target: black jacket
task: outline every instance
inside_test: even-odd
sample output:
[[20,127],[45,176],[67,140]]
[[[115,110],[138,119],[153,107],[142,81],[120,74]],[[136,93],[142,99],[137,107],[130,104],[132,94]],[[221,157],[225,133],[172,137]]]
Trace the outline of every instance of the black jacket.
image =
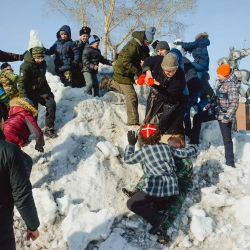
[[37,213],[32,194],[32,187],[27,175],[25,167],[22,158],[22,153],[20,149],[17,145],[7,142],[2,131],[0,129],[0,228],[7,223],[11,223],[13,214],[14,204],[17,208],[19,212],[26,224],[29,229],[33,231],[37,229],[40,225]]
[[101,54],[100,50],[92,47],[91,45],[87,44],[86,44],[84,49],[82,53],[82,62],[83,66],[82,71],[85,72],[89,72],[93,74],[97,74],[98,70],[94,70],[94,66],[99,64],[99,62],[103,63],[101,64],[112,65],[112,61],[105,59]]

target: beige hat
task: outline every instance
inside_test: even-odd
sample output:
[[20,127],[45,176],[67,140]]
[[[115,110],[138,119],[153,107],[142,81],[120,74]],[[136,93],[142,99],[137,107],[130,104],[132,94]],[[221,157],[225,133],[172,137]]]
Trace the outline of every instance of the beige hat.
[[177,57],[173,54],[171,53],[169,53],[165,55],[161,64],[162,69],[166,71],[168,71],[177,70],[179,66]]

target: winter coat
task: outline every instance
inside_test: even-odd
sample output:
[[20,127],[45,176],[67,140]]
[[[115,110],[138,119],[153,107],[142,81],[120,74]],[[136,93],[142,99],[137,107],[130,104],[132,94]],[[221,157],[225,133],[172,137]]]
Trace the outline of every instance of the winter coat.
[[82,72],[89,72],[93,74],[97,74],[98,73],[98,69],[96,70],[94,70],[94,66],[99,64],[99,62],[103,63],[101,64],[112,65],[112,61],[106,59],[101,55],[101,51],[98,49],[92,47],[91,45],[87,44],[86,45],[82,54],[82,63],[83,65]]
[[9,97],[11,100],[14,96],[15,97],[19,96],[19,92],[17,89],[17,85],[18,77],[20,77],[16,74],[14,74],[13,70],[9,69],[8,70],[4,70],[0,71],[0,87],[3,87],[6,93]]
[[204,85],[204,92],[200,97],[201,101],[203,99],[210,99],[214,96],[214,92],[210,84],[209,84],[210,74],[209,76],[208,72],[206,72],[203,74],[202,81]]
[[182,45],[185,51],[192,53],[195,63],[196,62],[203,66],[206,70],[207,72],[209,69],[209,57],[207,47],[208,46],[210,45],[210,40],[205,36],[200,35],[194,42],[177,42],[177,45]]
[[1,50],[0,51],[0,62],[6,62],[19,61],[23,60],[22,55],[14,54],[9,52],[5,52]]
[[10,106],[9,117],[4,124],[4,133],[7,141],[11,142],[21,147],[23,146],[28,137],[32,134],[37,143],[38,147],[42,147],[45,145],[42,131],[38,125],[36,119],[33,117],[37,116],[38,112],[30,103],[22,98],[13,98],[10,102]]
[[143,44],[145,31],[136,31],[132,33],[132,39],[124,46],[119,55],[114,67],[114,76],[113,76],[115,81],[121,84],[134,84],[134,76],[138,74],[142,69],[140,64],[141,60],[145,59],[144,57],[145,49],[143,48]]
[[184,68],[185,76],[188,88],[190,94],[195,93],[198,91],[204,91],[204,85],[202,81],[198,78],[197,73],[195,68],[191,62],[190,60],[183,56],[182,59],[182,60],[184,64]]
[[81,39],[80,40],[76,40],[75,42],[77,46],[79,49],[80,56],[79,63],[82,63],[82,54],[84,49],[86,45],[87,43],[88,45],[88,42],[84,43],[83,43]]
[[[76,44],[71,38],[71,30],[69,26],[65,25],[63,25],[56,34],[57,38],[57,40],[49,49],[45,49],[45,53],[46,55],[50,55],[55,54],[55,58],[54,62],[56,71],[63,71],[72,70],[72,63],[74,62],[75,65],[77,65],[80,59],[80,53],[79,49]],[[68,39],[62,40],[60,36],[60,31],[64,31],[69,35]]]
[[[35,231],[39,226],[39,221],[37,213],[32,194],[32,187],[28,177],[24,163],[22,157],[22,152],[18,146],[9,142],[5,141],[5,137],[2,131],[0,129],[0,227],[6,223],[13,223],[13,215],[14,203],[21,216],[30,230]],[[1,234],[1,241],[3,237],[7,237],[7,231],[5,236]]]
[[18,88],[20,95],[20,97],[26,97],[30,93],[36,93],[45,98],[51,94],[51,90],[48,84],[45,76],[46,72],[46,63],[45,59],[44,61],[40,63],[36,63],[33,58],[31,53],[32,49],[31,50],[27,52],[24,56],[24,62],[21,64],[20,69],[20,74],[18,82]]
[[229,76],[227,76],[224,80],[220,80],[215,92],[216,97],[215,99],[216,103],[215,112],[215,116],[217,120],[225,120],[229,122],[234,120],[236,112],[238,108],[239,102],[239,87],[237,86],[238,82],[238,80],[236,76],[232,71]]

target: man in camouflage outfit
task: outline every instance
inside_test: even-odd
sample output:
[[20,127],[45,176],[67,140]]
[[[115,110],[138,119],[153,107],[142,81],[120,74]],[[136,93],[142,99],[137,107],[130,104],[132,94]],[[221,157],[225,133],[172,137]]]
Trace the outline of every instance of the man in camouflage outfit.
[[33,102],[35,107],[38,108],[38,103],[46,107],[46,112],[45,123],[46,127],[45,131],[45,135],[51,138],[57,137],[54,126],[56,109],[56,104],[54,99],[54,95],[51,90],[50,86],[49,86],[45,76],[46,70],[46,61],[44,61],[44,51],[43,47],[38,46],[30,49],[24,56],[24,63],[21,64],[20,69],[20,75],[18,83],[18,89],[20,93],[20,97],[29,99]]

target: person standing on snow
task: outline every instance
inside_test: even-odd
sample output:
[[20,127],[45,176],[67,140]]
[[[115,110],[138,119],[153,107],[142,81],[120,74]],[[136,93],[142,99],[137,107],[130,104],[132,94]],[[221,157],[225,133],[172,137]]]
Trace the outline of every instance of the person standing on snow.
[[56,73],[60,78],[65,87],[70,86],[72,87],[72,72],[74,68],[76,68],[80,59],[80,53],[79,49],[76,44],[71,38],[71,30],[69,26],[67,25],[63,25],[56,34],[57,40],[49,49],[45,49],[45,54],[47,55],[51,55],[55,54],[55,58],[54,62],[55,66],[55,71]]
[[0,108],[0,249],[16,250],[13,228],[13,210],[15,205],[27,226],[27,239],[36,240],[39,236],[38,228],[40,224],[35,205],[32,194],[32,187],[28,177],[22,157],[22,153],[19,147],[12,143],[5,141],[5,137],[3,132],[4,124],[2,112]]
[[18,89],[21,97],[30,99],[34,104],[35,108],[38,109],[38,103],[46,107],[45,124],[46,126],[45,131],[45,135],[51,138],[57,137],[54,126],[56,110],[56,104],[54,99],[54,95],[51,90],[50,86],[49,86],[45,76],[46,72],[46,62],[44,59],[44,51],[43,47],[38,46],[30,49],[24,56],[24,61],[20,67],[20,74],[18,84]]
[[110,60],[106,59],[101,55],[101,51],[99,49],[100,39],[99,37],[95,35],[91,35],[88,40],[88,45],[87,43],[82,53],[82,66],[83,64],[82,70],[85,80],[86,84],[86,88],[85,93],[92,95],[92,89],[93,91],[94,96],[99,96],[99,83],[97,78],[98,68],[99,63],[105,64],[111,66],[113,62]]
[[85,47],[88,42],[89,37],[91,32],[91,30],[89,27],[85,26],[79,31],[80,39],[76,41],[75,41],[77,46],[78,46],[80,53],[80,60],[77,67],[73,70],[73,72],[72,79],[73,77],[72,83],[72,87],[75,87],[80,88],[85,86],[85,80],[83,74],[83,72],[81,72],[82,68],[82,54]]
[[[21,147],[25,146],[25,143],[30,135],[31,133],[36,141],[35,149],[40,152],[44,152],[43,146],[45,145],[42,131],[38,125],[35,119],[38,113],[37,109],[33,105],[30,100],[17,97],[11,100],[10,103],[9,118],[5,121],[4,128],[4,132],[6,140],[17,145],[21,148]],[[22,150],[22,156],[29,178],[31,173],[33,162],[31,157]]]
[[206,110],[196,114],[193,118],[193,126],[191,134],[190,144],[199,144],[199,139],[201,127],[202,123],[214,120],[218,120],[224,144],[225,152],[226,165],[233,167],[235,167],[233,148],[232,136],[231,135],[232,123],[235,117],[238,108],[239,102],[239,93],[238,80],[236,76],[233,71],[228,64],[223,64],[217,68],[217,76],[219,80],[219,83],[216,88],[215,93],[215,97],[207,104],[205,108]]
[[132,34],[132,39],[124,46],[119,55],[114,67],[114,74],[113,79],[108,79],[107,77],[103,77],[101,83],[101,89],[108,85],[108,89],[113,89],[125,95],[126,99],[127,113],[127,126],[135,125],[139,125],[138,100],[133,84],[135,84],[135,80],[141,75],[143,62],[145,58],[145,50],[142,46],[149,46],[153,41],[156,30],[154,26],[145,31],[134,31]]

